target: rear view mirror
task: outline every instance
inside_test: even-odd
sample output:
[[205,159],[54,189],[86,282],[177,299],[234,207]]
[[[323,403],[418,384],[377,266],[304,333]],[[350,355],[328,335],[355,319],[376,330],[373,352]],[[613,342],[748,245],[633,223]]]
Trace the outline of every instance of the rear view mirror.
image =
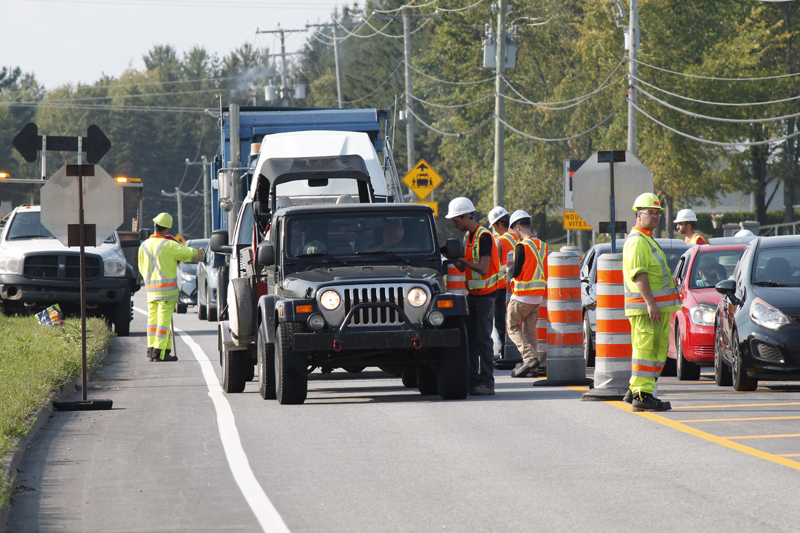
[[326,178],[313,178],[308,180],[308,183],[309,187],[324,187],[328,185],[328,179]]
[[449,259],[459,258],[463,256],[462,246],[461,241],[457,239],[452,238],[446,240],[446,252],[445,256]]
[[273,245],[267,242],[263,242],[258,245],[256,255],[256,260],[259,265],[264,266],[271,266],[275,264],[274,249]]
[[218,253],[227,254],[232,253],[232,247],[228,245],[228,234],[227,230],[214,230],[210,239],[209,246],[211,250]]

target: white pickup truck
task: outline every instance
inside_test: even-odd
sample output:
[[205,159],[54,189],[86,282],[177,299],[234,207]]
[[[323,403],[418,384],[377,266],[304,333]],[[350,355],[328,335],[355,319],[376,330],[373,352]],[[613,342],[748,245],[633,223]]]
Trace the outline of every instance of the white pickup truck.
[[[57,302],[65,314],[80,314],[80,274],[79,251],[65,246],[52,235],[41,223],[41,206],[19,206],[0,221],[0,305],[5,314],[28,314],[39,311]],[[131,296],[139,287],[136,275],[124,256],[121,243],[115,231],[101,246],[85,248],[86,266],[86,303],[88,316],[102,316],[120,337],[129,335],[132,312]],[[138,241],[122,241],[128,244],[138,246]]]

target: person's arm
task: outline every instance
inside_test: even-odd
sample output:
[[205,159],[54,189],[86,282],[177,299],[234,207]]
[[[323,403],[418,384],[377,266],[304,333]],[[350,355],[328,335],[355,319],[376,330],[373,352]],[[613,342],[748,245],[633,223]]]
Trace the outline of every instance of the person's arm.
[[[493,235],[486,233],[481,236],[479,243],[480,253],[479,263],[470,262],[464,259],[460,259],[460,264],[478,273],[482,276],[487,274],[491,265],[491,257],[492,247],[495,246]],[[459,270],[464,271],[460,267]]]
[[512,277],[517,278],[521,275],[523,268],[525,260],[525,254],[524,245],[519,244],[515,247],[514,260],[512,271]]
[[642,296],[646,303],[649,317],[655,324],[661,320],[661,312],[656,304],[655,299],[652,293],[647,272],[641,272],[636,274],[633,279],[637,286],[638,291]]

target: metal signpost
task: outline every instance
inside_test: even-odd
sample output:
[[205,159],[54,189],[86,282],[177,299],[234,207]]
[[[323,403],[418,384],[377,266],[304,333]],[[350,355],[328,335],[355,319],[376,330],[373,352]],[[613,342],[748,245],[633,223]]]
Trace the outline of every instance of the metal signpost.
[[611,249],[611,254],[616,253],[616,224],[615,201],[614,166],[615,163],[623,163],[627,160],[625,151],[597,151],[597,159],[598,163],[609,163],[610,173],[610,184],[609,195],[610,217]]

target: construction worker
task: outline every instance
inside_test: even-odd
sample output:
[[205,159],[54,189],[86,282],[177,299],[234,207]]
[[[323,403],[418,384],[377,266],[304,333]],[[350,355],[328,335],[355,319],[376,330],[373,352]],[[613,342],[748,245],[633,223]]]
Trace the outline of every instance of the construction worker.
[[635,200],[633,208],[636,212],[636,222],[625,242],[623,253],[623,269],[625,313],[631,323],[632,363],[632,374],[625,400],[631,402],[634,411],[665,411],[671,408],[669,402],[664,402],[653,396],[656,382],[662,371],[666,360],[671,318],[671,312],[681,309],[680,295],[673,279],[664,252],[651,236],[651,231],[658,226],[663,211],[657,196],[652,193],[643,193]]
[[494,326],[500,338],[500,358],[504,358],[506,326],[506,297],[511,288],[506,286],[505,275],[508,269],[507,261],[508,253],[513,251],[517,243],[516,239],[513,234],[509,232],[509,212],[501,206],[496,206],[488,214],[489,226],[493,228],[499,237],[495,242],[498,249],[501,268],[501,275],[496,293],[494,317]]
[[510,226],[519,241],[515,248],[512,270],[513,283],[513,294],[508,306],[507,325],[509,336],[516,345],[523,358],[522,362],[511,372],[511,377],[537,377],[539,364],[537,344],[537,327],[539,307],[547,292],[548,246],[533,235],[531,229],[531,217],[525,211],[517,210],[510,217]]
[[696,214],[690,209],[683,209],[678,212],[675,220],[674,221],[677,227],[677,231],[684,236],[685,243],[690,244],[707,244],[707,242],[700,234],[696,232],[697,220]]
[[474,204],[467,198],[459,197],[450,202],[446,218],[452,220],[454,227],[464,233],[464,257],[453,261],[453,265],[461,272],[466,272],[466,276],[468,294],[467,299],[469,314],[466,320],[466,326],[469,333],[469,343],[471,372],[469,393],[473,395],[494,395],[492,324],[494,309],[495,295],[501,275],[498,250],[491,232],[477,223]]
[[204,251],[185,246],[167,237],[167,232],[172,226],[172,217],[167,213],[161,213],[152,220],[155,224],[155,233],[140,246],[138,257],[139,269],[146,287],[148,312],[147,339],[147,355],[149,361],[177,361],[177,357],[170,354],[170,337],[169,332],[173,312],[178,299],[177,272],[177,261],[191,262],[204,260]]

